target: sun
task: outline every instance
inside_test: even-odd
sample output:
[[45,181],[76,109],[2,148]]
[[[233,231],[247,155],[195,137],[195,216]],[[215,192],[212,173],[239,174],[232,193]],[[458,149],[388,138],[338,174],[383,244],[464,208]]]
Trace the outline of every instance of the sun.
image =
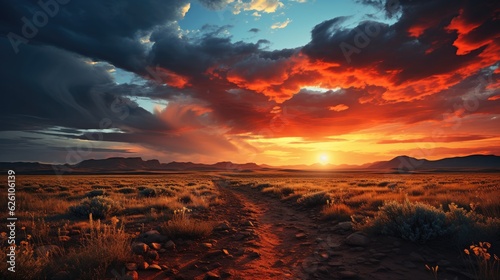
[[329,163],[329,158],[327,154],[320,154],[319,157],[319,163],[323,165],[325,165]]

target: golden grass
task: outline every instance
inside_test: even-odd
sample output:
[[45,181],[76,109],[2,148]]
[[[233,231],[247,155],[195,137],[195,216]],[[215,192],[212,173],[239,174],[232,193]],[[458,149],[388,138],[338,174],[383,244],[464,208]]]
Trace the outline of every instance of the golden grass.
[[229,185],[242,186],[252,186],[260,190],[265,194],[287,200],[295,201],[299,204],[309,201],[311,206],[321,207],[325,205],[324,198],[317,197],[317,203],[310,199],[313,195],[325,194],[326,199],[333,199],[344,204],[352,209],[356,209],[356,214],[367,215],[373,215],[384,202],[391,200],[402,201],[407,196],[410,201],[424,202],[436,207],[446,206],[452,202],[471,211],[471,202],[475,207],[475,211],[490,217],[500,217],[500,205],[496,199],[500,194],[500,178],[495,174],[414,174],[410,175],[390,174],[332,173],[327,172],[293,173],[282,173],[262,174],[258,173],[240,177],[236,180],[230,179]]
[[354,213],[354,212],[350,207],[343,203],[338,204],[332,201],[328,201],[326,207],[325,205],[321,212],[325,219],[332,219],[340,221],[345,221],[350,220],[351,215],[355,214]]
[[[211,183],[215,174],[201,173],[137,176],[139,175],[55,176],[17,176],[17,215],[20,219],[19,225],[26,228],[24,235],[31,235],[30,245],[48,244],[57,229],[65,227],[80,227],[84,233],[90,225],[67,214],[70,207],[76,205],[92,191],[103,190],[106,197],[125,207],[115,215],[134,224],[133,232],[137,230],[136,225],[139,215],[143,222],[163,223],[163,232],[174,237],[195,237],[209,234],[212,228],[212,223],[195,220],[186,214],[183,218],[179,214],[171,216],[174,210],[186,207],[195,210],[211,208],[215,209],[220,202],[218,189]],[[500,197],[500,177],[496,174],[414,174],[410,175],[315,172],[254,172],[252,173],[220,173],[215,176],[227,178],[227,186],[252,187],[266,195],[289,201],[321,211],[324,217],[334,219],[344,219],[350,215],[363,216],[374,216],[385,201],[403,201],[405,195],[411,202],[423,202],[433,206],[446,208],[452,202],[465,209],[474,211],[487,217],[500,218],[500,205],[497,198]],[[84,243],[79,247],[69,248],[64,251],[64,257],[57,260],[59,266],[54,266],[55,259],[47,258],[48,263],[30,258],[29,249],[25,255],[26,267],[30,267],[30,272],[43,274],[49,269],[56,270],[66,266],[69,271],[74,266],[73,273],[86,273],[90,277],[92,269],[97,268],[101,272],[114,261],[122,261],[129,256],[124,242],[128,238],[125,232],[107,229],[101,224],[100,234]],[[154,194],[141,196],[141,190],[152,189]],[[6,196],[0,196],[0,203],[6,206]],[[114,259],[109,254],[113,249],[118,258]],[[109,217],[101,222],[109,225],[111,221]],[[6,213],[0,213],[0,219],[6,219]],[[98,259],[89,257],[92,255],[102,256]],[[327,205],[325,200],[336,201]]]
[[174,211],[174,214],[171,220],[163,224],[162,228],[162,232],[167,236],[172,239],[179,238],[198,238],[204,236],[208,236],[212,232],[214,224],[212,222],[202,221],[197,220],[193,219],[189,216],[191,209],[184,207]]

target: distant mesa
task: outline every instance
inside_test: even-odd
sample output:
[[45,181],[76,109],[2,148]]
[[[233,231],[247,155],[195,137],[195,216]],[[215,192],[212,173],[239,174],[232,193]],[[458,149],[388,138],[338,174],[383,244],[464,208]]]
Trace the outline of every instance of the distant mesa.
[[0,168],[6,170],[11,169],[20,174],[96,174],[119,173],[152,173],[164,171],[225,171],[223,170],[232,171],[236,170],[243,171],[250,171],[264,168],[254,163],[237,164],[230,162],[220,162],[213,164],[204,164],[188,162],[179,162],[161,163],[157,160],[144,160],[139,157],[113,157],[105,159],[89,159],[73,165],[66,164],[64,165],[54,165],[35,162],[0,162]]
[[444,171],[448,170],[452,171],[461,170],[461,171],[482,169],[485,170],[500,170],[500,157],[493,155],[470,155],[470,156],[447,158],[436,160],[418,159],[407,156],[399,156],[389,161],[376,162],[368,166],[367,169],[384,169],[395,170],[403,172],[419,171],[424,170],[430,171],[434,170],[439,171]]
[[274,166],[251,163],[238,164],[227,161],[220,162],[213,164],[206,164],[187,162],[179,162],[161,163],[157,160],[144,160],[139,157],[115,157],[104,159],[89,159],[73,165],[54,165],[35,162],[0,162],[0,168],[5,170],[12,169],[19,174],[90,174],[135,173],[139,174],[175,171],[236,171],[277,170],[286,171],[309,170],[356,171],[377,171],[407,173],[416,172],[450,172],[483,171],[500,172],[500,156],[490,155],[470,155],[470,156],[447,158],[436,160],[418,159],[407,156],[399,156],[387,161],[383,161],[361,165],[321,165],[317,164],[309,165]]

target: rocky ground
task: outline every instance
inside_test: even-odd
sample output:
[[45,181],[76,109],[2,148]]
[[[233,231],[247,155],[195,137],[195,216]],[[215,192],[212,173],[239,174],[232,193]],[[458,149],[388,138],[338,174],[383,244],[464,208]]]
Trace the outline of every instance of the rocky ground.
[[471,279],[458,250],[445,250],[438,244],[422,246],[391,237],[369,236],[353,230],[350,222],[325,221],[320,218],[318,209],[311,210],[299,209],[290,202],[284,202],[265,195],[247,186],[228,186],[223,180],[213,181],[220,189],[222,204],[216,207],[216,211],[204,213],[203,218],[218,221],[213,233],[205,239],[193,241],[187,240],[169,240],[154,230],[144,233],[134,241],[132,248],[139,261],[127,263],[125,268],[115,268],[109,275],[121,279],[319,279],[435,279],[433,274],[424,266],[434,267],[438,265],[438,279]]

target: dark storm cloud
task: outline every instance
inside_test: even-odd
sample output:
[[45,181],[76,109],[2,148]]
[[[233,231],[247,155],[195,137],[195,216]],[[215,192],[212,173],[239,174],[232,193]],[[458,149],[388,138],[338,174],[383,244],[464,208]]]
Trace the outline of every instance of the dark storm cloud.
[[185,76],[198,76],[202,74],[211,66],[218,64],[226,64],[259,51],[259,45],[240,41],[235,43],[231,42],[231,37],[220,35],[227,28],[219,28],[210,30],[208,26],[204,27],[206,32],[199,38],[191,39],[179,36],[176,24],[155,31],[151,36],[151,40],[154,44],[151,52],[152,64],[157,65]]
[[[3,60],[0,69],[0,88],[4,95],[3,100],[0,104],[0,130],[26,130],[41,129],[53,126],[88,129],[89,128],[103,128],[101,123],[104,119],[108,119],[106,127],[111,122],[113,126],[122,127],[131,129],[138,128],[149,130],[169,129],[166,125],[155,118],[149,113],[124,97],[120,97],[114,94],[115,89],[113,81],[106,69],[86,62],[79,56],[50,46],[34,45],[28,45],[24,47],[22,55],[6,56]],[[10,46],[6,38],[0,38],[0,52],[5,53],[9,51]]]
[[[390,26],[382,23],[371,21],[363,22],[353,29],[338,29],[338,18],[318,24],[312,31],[312,40],[303,48],[303,52],[313,59],[334,63],[338,63],[343,67],[369,67],[373,65],[380,72],[395,70],[402,71],[396,76],[399,81],[410,79],[416,79],[435,74],[447,73],[459,68],[476,57],[481,51],[474,52],[468,55],[457,57],[455,53],[457,49],[451,45],[453,41],[449,40],[447,44],[430,54],[426,54],[426,51],[431,45],[409,37],[406,32],[397,32],[397,26]],[[445,38],[450,36],[447,32],[442,31],[438,34]]]
[[[38,12],[44,12],[43,7],[36,1],[19,0],[21,1],[1,1],[0,6],[0,30],[2,34],[14,33],[23,37],[23,26],[27,24],[22,19],[26,19],[36,28],[35,36],[28,38],[31,44],[37,43],[53,45],[97,60],[105,60],[121,68],[134,71],[141,71],[146,65],[146,49],[137,38],[145,35],[155,26],[180,19],[182,15],[179,8],[187,4],[186,0],[176,1],[149,0],[143,1],[126,0],[122,1],[88,1],[82,0],[60,1],[69,3],[57,5],[57,9],[52,7],[45,25],[33,25],[37,23],[44,23],[41,18],[37,19],[32,16]],[[21,52],[27,44],[20,44],[18,48]],[[12,47],[8,53],[14,53]]]

